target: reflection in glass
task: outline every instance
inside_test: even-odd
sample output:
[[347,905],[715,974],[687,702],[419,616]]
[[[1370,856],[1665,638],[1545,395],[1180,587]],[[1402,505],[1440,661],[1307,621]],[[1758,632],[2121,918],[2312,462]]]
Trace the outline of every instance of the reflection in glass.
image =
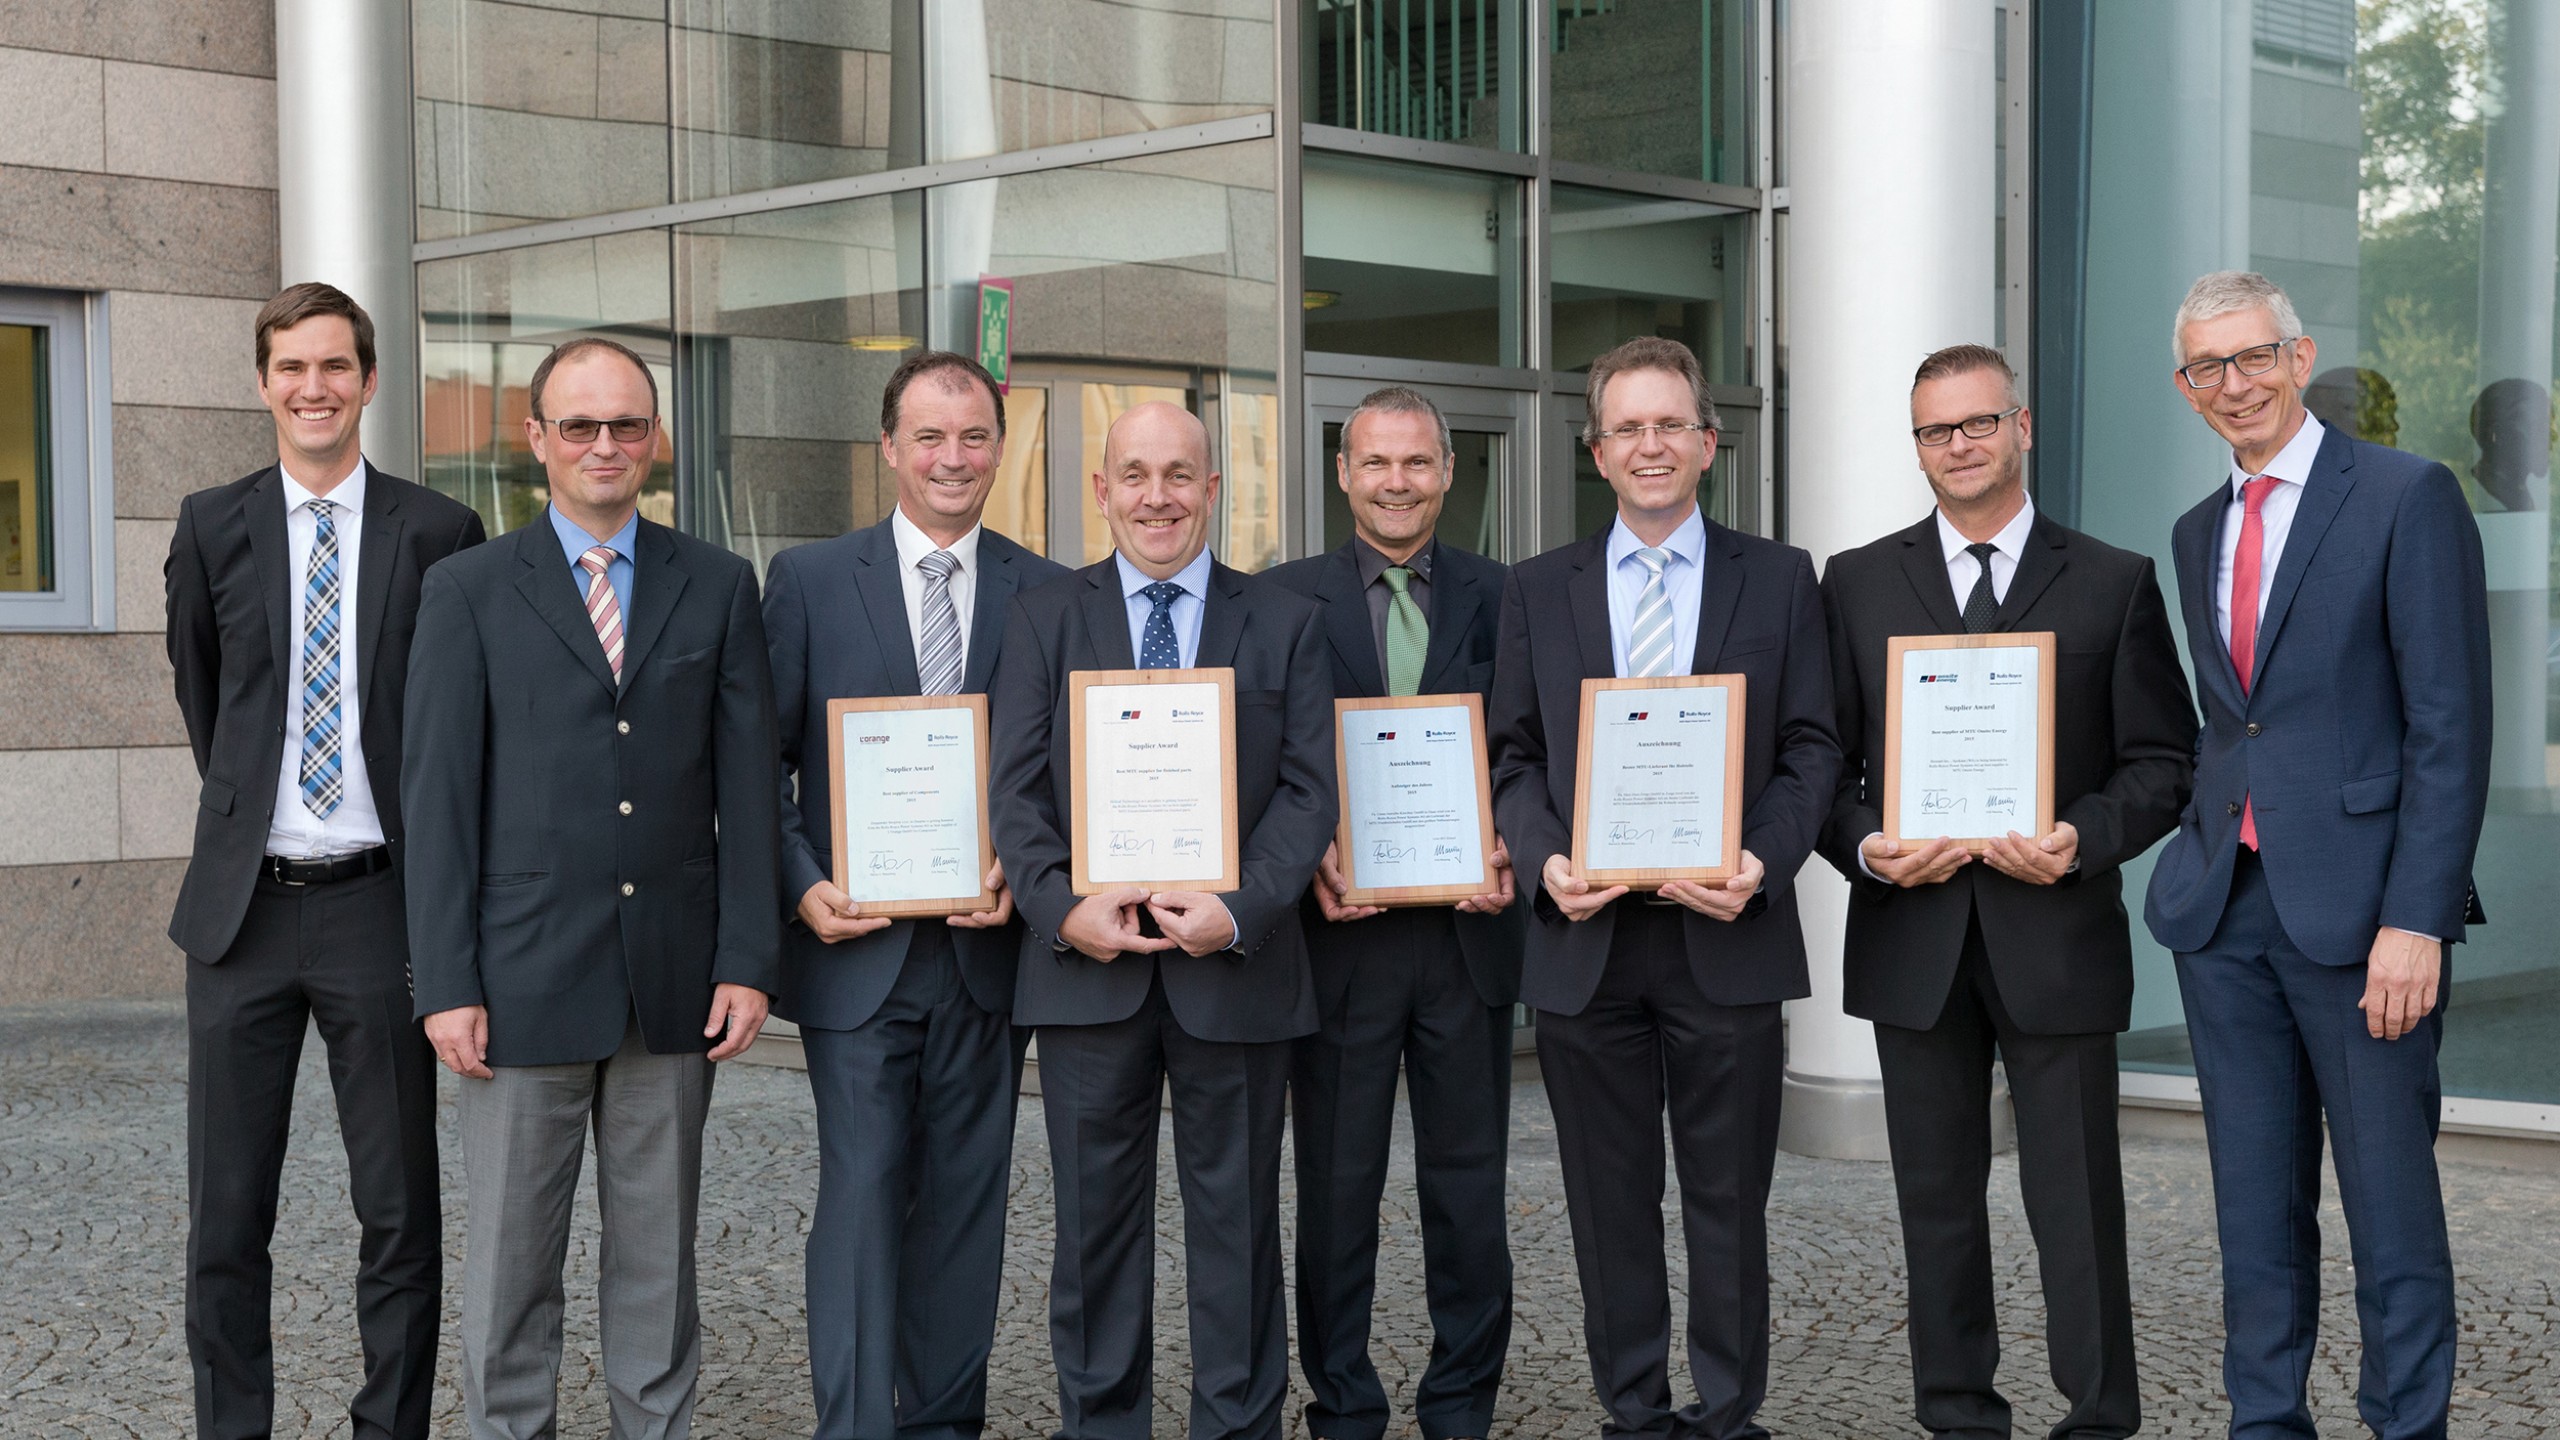
[[[658,388],[662,416],[674,415],[668,241],[665,231],[650,231],[430,262],[417,267],[421,313],[422,443],[425,483],[474,507],[493,536],[535,521],[547,503],[547,480],[524,435],[533,371],[556,344],[583,335],[601,335],[629,346],[649,361]],[[641,514],[663,525],[676,523],[669,428],[662,426],[659,456],[641,496]]]
[[52,470],[48,442],[47,334],[41,326],[0,324],[0,592],[41,593],[53,591]]
[[1273,107],[1276,33],[1270,5],[1220,0],[1152,0],[1145,5],[1027,0],[928,0],[923,9],[926,52],[933,59],[926,100],[934,160],[961,159],[1172,127],[1269,110]]
[[1750,0],[1658,0],[1654,3],[1553,0],[1550,87],[1552,153],[1558,161],[1734,184],[1750,184]]
[[1616,344],[1642,334],[1677,339],[1696,353],[1710,381],[1748,384],[1752,378],[1749,347],[1749,217],[1695,202],[1614,193],[1556,185],[1550,220],[1556,369],[1578,370]]
[[1416,0],[1390,6],[1371,0],[1301,0],[1309,55],[1303,65],[1306,115],[1314,123],[1420,139],[1502,149],[1519,149],[1517,44],[1520,0]]
[[1049,515],[1048,388],[1012,383],[1005,395],[1006,436],[995,483],[982,523],[1037,554],[1049,553]]
[[1521,270],[1518,182],[1508,178],[1308,153],[1303,170],[1305,344],[1308,350],[1480,365],[1520,365]]
[[[1502,530],[1500,460],[1505,440],[1500,434],[1451,428],[1452,484],[1435,532],[1437,537],[1459,548],[1497,559],[1508,559]],[[1348,502],[1340,484],[1337,463],[1344,426],[1329,420],[1322,426],[1324,453],[1320,460],[1323,469],[1324,543],[1328,549],[1342,545],[1354,533]]]
[[667,65],[673,88],[675,190],[678,200],[736,194],[920,163],[921,129],[913,62],[920,30],[916,7],[891,0],[845,0],[824,4],[775,4],[768,0],[672,0]]

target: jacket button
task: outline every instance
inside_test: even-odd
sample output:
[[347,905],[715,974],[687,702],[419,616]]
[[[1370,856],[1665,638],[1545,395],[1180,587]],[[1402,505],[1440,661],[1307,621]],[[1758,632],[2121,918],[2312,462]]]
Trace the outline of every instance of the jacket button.
[[631,726],[627,720],[617,721],[617,733],[626,735],[630,732]]
[[632,883],[626,882],[621,885],[621,892],[623,896],[629,897],[635,894],[635,887]]
[[2256,722],[2250,722],[2245,727],[2245,735],[2254,738],[2261,734],[2261,725]]
[[[2242,808],[2240,804],[2236,802],[2226,804],[2226,813],[2231,816],[2239,816]],[[625,886],[627,894],[630,887]]]
[[620,803],[618,807],[620,814],[627,816],[633,812],[633,808],[632,803],[626,800]]

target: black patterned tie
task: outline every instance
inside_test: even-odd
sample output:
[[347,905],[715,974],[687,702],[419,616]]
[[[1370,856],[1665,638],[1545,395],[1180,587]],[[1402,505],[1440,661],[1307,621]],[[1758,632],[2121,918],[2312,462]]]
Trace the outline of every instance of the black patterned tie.
[[1973,634],[1987,633],[1993,629],[1998,603],[1995,595],[1990,565],[1997,546],[1986,542],[1967,545],[1967,552],[1975,557],[1980,567],[1979,576],[1965,603],[1963,617],[1966,632]]

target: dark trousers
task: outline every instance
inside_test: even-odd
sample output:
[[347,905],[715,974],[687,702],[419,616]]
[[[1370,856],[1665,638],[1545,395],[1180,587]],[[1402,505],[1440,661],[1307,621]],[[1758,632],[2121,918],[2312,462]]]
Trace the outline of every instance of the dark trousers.
[[355,1302],[365,1377],[348,1405],[355,1435],[362,1438],[427,1436],[435,1371],[442,1270],[433,1053],[411,1013],[402,889],[396,871],[307,888],[259,881],[237,939],[218,964],[187,963],[189,1228],[184,1305],[200,1438],[264,1437],[273,1426],[274,1388],[270,1324],[273,1237],[296,1077],[307,1025],[315,1021],[327,1048],[354,1209],[361,1228]]
[[2363,1352],[2357,1408],[2380,1440],[2428,1440],[2446,1435],[2457,1331],[2453,1271],[2433,1148],[2441,1104],[2437,1059],[2448,987],[2432,1013],[2396,1042],[2372,1038],[2358,1003],[2367,984],[2367,966],[2324,967],[2287,940],[2256,856],[2244,849],[2221,923],[2206,950],[2176,956],[2214,1178],[2224,1277],[2224,1379],[2232,1404],[2232,1440],[2314,1436],[2305,1390],[2318,1324],[2321,1162],[2324,1114],[2349,1235]]
[[[1594,1378],[1607,1417],[1602,1434],[1679,1437],[1689,1440],[1766,1440],[1755,1418],[1766,1392],[1769,1317],[1766,1206],[1775,1160],[1782,1078],[1780,1007],[1775,1003],[1727,1008],[1707,1001],[1692,978],[1680,908],[1622,900],[1598,991],[1580,1014],[1539,1013],[1538,1051],[1555,1121]],[[1667,1102],[1689,1266],[1688,1360],[1699,1400],[1674,1411],[1668,1371],[1671,1324],[1661,1205],[1664,1183],[1663,1125]]]
[[2021,1032],[2000,999],[1977,923],[1969,930],[1951,992],[1935,1025],[1925,1030],[1875,1026],[1909,1278],[1908,1315],[1917,1420],[1934,1435],[2003,1440],[2011,1434],[2011,1408],[1994,1386],[2000,1352],[1986,1193],[1992,1154],[1990,1073],[1995,1051],[2006,1070],[2016,1119],[2021,1192],[2040,1267],[2050,1374],[2071,1407],[2050,1435],[2112,1440],[2132,1434],[2140,1422],[2117,1120],[2116,1044],[2113,1033],[2042,1035]]
[[1425,1440],[1488,1434],[1510,1335],[1512,1274],[1504,1201],[1512,1023],[1510,1006],[1486,1006],[1468,971],[1449,908],[1402,909],[1309,932],[1313,944],[1359,947],[1351,980],[1322,1016],[1322,1030],[1295,1043],[1291,1081],[1291,1125],[1298,1170],[1297,1296],[1302,1367],[1314,1398],[1306,1413],[1309,1431],[1328,1440],[1378,1440],[1389,1424],[1387,1397],[1368,1353],[1379,1236],[1399,1069],[1409,1094],[1433,1349],[1413,1402]]
[[[1194,1039],[1175,1021],[1159,980],[1131,1018],[1109,1024],[1041,1027],[1037,1039],[1057,1216],[1050,1314],[1062,1420],[1057,1440],[1143,1440],[1152,1434],[1154,1222],[1160,1099],[1169,1078],[1183,1223],[1193,1387],[1188,1434],[1194,1440],[1263,1440],[1280,1435],[1288,1384],[1288,1343],[1278,1211],[1280,1150],[1290,1043],[1224,1043]],[[1174,956],[1160,963],[1223,965],[1231,960]]]
[[820,1189],[806,1250],[806,1288],[812,1381],[820,1440],[884,1440],[891,1435],[953,1440],[980,1435],[985,1422],[987,1371],[1002,1282],[1005,1219],[1020,1058],[1008,1019],[978,1007],[962,980],[947,925],[920,922],[898,977],[873,1018],[854,1030],[802,1029],[820,1136]]

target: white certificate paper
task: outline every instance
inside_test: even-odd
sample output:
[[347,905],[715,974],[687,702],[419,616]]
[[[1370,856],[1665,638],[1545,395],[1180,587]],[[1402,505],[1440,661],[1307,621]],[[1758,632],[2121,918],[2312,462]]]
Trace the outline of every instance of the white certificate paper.
[[1905,651],[1901,656],[1899,762],[1897,781],[1898,823],[1905,837],[1982,837],[2036,829],[2040,754],[2040,651],[2031,646]]
[[1076,798],[1084,808],[1089,841],[1088,874],[1096,884],[1216,881],[1225,876],[1226,795],[1219,686],[1207,682],[1135,685],[1092,685],[1085,689],[1084,772],[1087,793]]
[[1352,848],[1349,879],[1359,890],[1489,884],[1481,835],[1475,739],[1466,706],[1354,710],[1340,713]]
[[838,852],[846,858],[847,893],[856,903],[976,898],[981,892],[977,738],[973,714],[968,708],[847,711],[840,719],[846,802],[836,816]]
[[1728,732],[1732,691],[1715,685],[1655,689],[1613,688],[1600,691],[1594,703],[1584,865],[1589,870],[1723,866]]

